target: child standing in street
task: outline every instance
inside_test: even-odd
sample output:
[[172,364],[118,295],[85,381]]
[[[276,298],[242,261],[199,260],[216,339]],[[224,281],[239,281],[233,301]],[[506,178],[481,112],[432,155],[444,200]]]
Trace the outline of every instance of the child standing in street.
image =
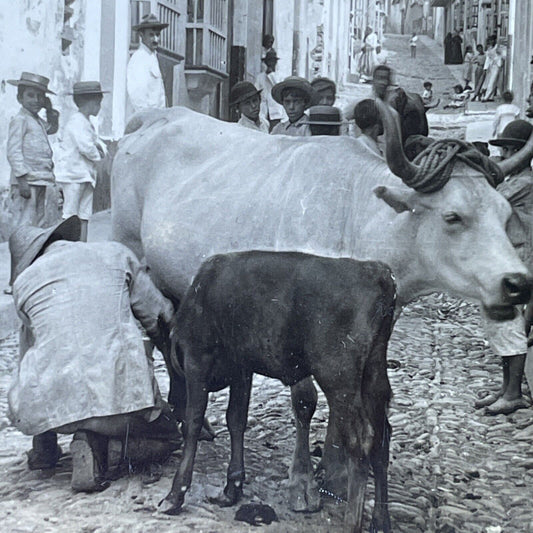
[[416,50],[418,37],[414,31],[409,41],[411,56],[411,58],[416,58]]
[[89,116],[98,116],[104,92],[99,82],[91,81],[74,83],[72,95],[78,110],[70,118],[65,127],[61,141],[62,152],[60,169],[57,180],[61,184],[64,199],[63,208],[63,220],[76,214],[81,220],[81,240],[87,242],[88,221],[92,213],[93,196],[97,174],[96,163],[105,157],[105,146],[98,138],[94,128],[90,121]]
[[[7,158],[11,168],[11,199],[16,220],[13,221],[14,227],[25,224],[40,226],[45,222],[45,203],[48,189],[53,187],[55,179],[53,169],[52,150],[47,136],[58,132],[59,112],[55,110],[46,94],[56,94],[48,89],[49,78],[24,71],[19,80],[7,80],[12,85],[18,86],[17,99],[21,106],[20,111],[10,120],[7,144]],[[38,114],[43,107],[46,111],[46,122]]]
[[499,137],[507,125],[513,121],[519,118],[520,112],[520,108],[512,103],[515,95],[510,91],[504,91],[502,95],[503,103],[497,107],[493,124],[493,137]]
[[475,57],[471,46],[467,46],[465,50],[463,70],[463,77],[465,81],[465,89],[470,86],[470,82],[474,80],[474,73]]

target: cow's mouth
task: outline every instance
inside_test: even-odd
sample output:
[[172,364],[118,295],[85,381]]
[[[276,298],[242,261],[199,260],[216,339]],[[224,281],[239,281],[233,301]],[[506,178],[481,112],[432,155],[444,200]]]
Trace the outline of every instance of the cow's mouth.
[[514,306],[510,305],[497,305],[485,306],[484,304],[483,308],[487,315],[490,319],[499,321],[510,320],[514,319],[516,315],[516,311]]

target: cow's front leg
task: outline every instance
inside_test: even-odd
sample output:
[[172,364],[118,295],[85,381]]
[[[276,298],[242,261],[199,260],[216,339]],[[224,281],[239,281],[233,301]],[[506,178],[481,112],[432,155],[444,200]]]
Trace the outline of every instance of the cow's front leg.
[[292,464],[289,476],[289,501],[291,509],[298,512],[311,512],[318,511],[322,505],[317,484],[314,478],[309,449],[309,437],[310,423],[317,404],[317,393],[311,378],[306,378],[290,388],[293,411],[296,419],[296,441]]
[[389,448],[391,428],[386,416],[384,416],[382,434],[376,436],[375,447],[372,451],[370,459],[374,474],[375,492],[375,500],[373,512],[371,533],[389,533],[391,530],[390,518],[388,508],[388,479]]
[[227,482],[222,494],[216,498],[211,500],[223,507],[235,505],[243,495],[243,484],[245,479],[244,456],[244,434],[246,427],[252,380],[252,374],[242,372],[240,379],[236,376],[230,387],[230,397],[226,417],[231,443],[231,457],[227,473]]

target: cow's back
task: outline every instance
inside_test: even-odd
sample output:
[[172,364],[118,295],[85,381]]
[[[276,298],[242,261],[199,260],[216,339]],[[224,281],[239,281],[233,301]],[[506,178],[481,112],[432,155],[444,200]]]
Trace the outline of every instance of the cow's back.
[[[295,250],[333,256],[355,256],[360,230],[368,220],[367,206],[379,204],[371,189],[387,180],[399,186],[400,180],[390,174],[385,162],[348,137],[293,138],[282,136],[269,136],[199,114],[184,108],[172,108],[152,117],[153,125],[140,127],[122,141],[114,168],[113,237],[126,244],[136,241],[135,250],[144,255],[160,288],[180,299],[200,265],[206,258],[216,254],[253,249],[278,250]],[[360,209],[356,205],[365,205],[365,213]]]

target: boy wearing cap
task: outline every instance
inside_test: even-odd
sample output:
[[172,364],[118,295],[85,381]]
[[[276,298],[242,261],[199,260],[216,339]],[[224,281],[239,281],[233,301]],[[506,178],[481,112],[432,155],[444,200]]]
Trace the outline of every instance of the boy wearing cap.
[[341,113],[339,109],[335,107],[327,105],[316,105],[308,109],[309,117],[308,122],[312,135],[328,135],[336,136],[340,135],[340,128],[343,123],[341,117]]
[[88,221],[92,213],[92,205],[97,173],[96,163],[104,157],[105,153],[104,145],[98,138],[89,116],[97,116],[100,110],[104,92],[101,87],[99,82],[93,81],[75,83],[71,94],[78,109],[69,119],[63,131],[61,144],[62,152],[61,163],[56,181],[61,184],[64,199],[63,208],[63,220],[76,214],[81,220],[81,240],[86,242]]
[[[53,185],[55,180],[53,169],[53,153],[47,136],[56,133],[58,129],[59,113],[55,110],[46,94],[55,94],[48,89],[49,78],[28,72],[23,72],[19,80],[7,80],[11,84],[18,87],[17,99],[21,105],[21,111],[10,120],[7,143],[7,158],[11,167],[11,179],[13,207],[19,218],[14,225],[29,224],[40,226],[45,222],[45,204],[47,188]],[[46,111],[46,122],[38,114],[43,107]]]
[[[315,100],[317,105],[334,106],[336,98],[336,85],[334,81],[326,77],[317,77],[311,81],[311,85],[314,90],[316,95]],[[340,127],[340,135],[349,135],[349,126],[348,121],[344,118],[342,118],[342,123]]]
[[255,86],[250,82],[246,81],[242,81],[235,84],[230,93],[230,106],[237,106],[240,114],[240,118],[238,122],[241,126],[263,132],[269,134],[269,125],[267,120],[260,116],[261,90],[257,90]]
[[141,41],[138,49],[130,58],[127,69],[127,90],[130,100],[135,112],[145,108],[166,108],[166,98],[162,75],[156,53],[159,43],[161,31],[169,24],[160,22],[155,15],[150,14],[143,17],[141,23],[132,27],[132,29],[138,31]]
[[[531,344],[531,332],[529,343],[526,331],[526,321],[522,307],[518,305],[515,320],[499,322],[484,317],[487,338],[494,353],[502,358],[503,380],[501,388],[496,393],[491,393],[476,402],[476,408],[486,407],[487,414],[509,414],[519,409],[529,407],[529,403],[522,395],[521,385],[525,366],[529,384],[533,385],[531,378],[533,374],[533,354],[528,353],[528,344]],[[496,189],[511,203],[512,213],[507,225],[507,233],[519,256],[526,266],[531,269],[533,264],[533,177],[527,160],[524,165],[500,184]],[[533,131],[533,126],[524,120],[514,120],[507,125],[499,138],[491,140],[489,144],[501,147],[502,159],[507,159],[525,145]]]
[[311,136],[311,131],[308,122],[308,118],[304,111],[309,108],[315,94],[311,84],[303,78],[295,76],[290,76],[283,81],[275,85],[272,89],[272,96],[276,102],[282,104],[289,120],[278,123],[272,130],[272,134],[295,136]]

